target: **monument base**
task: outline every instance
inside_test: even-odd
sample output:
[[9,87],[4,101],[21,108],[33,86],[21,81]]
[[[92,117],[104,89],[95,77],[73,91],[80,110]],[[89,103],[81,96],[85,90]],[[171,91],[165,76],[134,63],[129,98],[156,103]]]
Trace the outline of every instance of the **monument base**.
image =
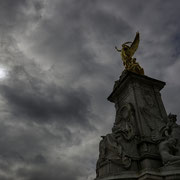
[[129,171],[125,173],[126,172],[119,174],[121,175],[114,175],[106,177],[97,178],[94,180],[180,180],[180,168],[176,169],[168,168],[163,168],[158,171],[146,170],[145,170],[141,172],[129,172]]
[[97,176],[95,180],[180,180],[180,142],[178,141],[180,137],[180,127],[176,122],[176,115],[171,114],[167,115],[166,111],[163,104],[160,91],[164,87],[165,83],[161,81],[145,76],[140,75],[129,71],[124,71],[120,77],[120,79],[116,81],[112,92],[108,98],[109,101],[115,104],[116,112],[115,121],[112,128],[112,132],[103,136],[99,144],[99,156],[96,167],[96,172]]

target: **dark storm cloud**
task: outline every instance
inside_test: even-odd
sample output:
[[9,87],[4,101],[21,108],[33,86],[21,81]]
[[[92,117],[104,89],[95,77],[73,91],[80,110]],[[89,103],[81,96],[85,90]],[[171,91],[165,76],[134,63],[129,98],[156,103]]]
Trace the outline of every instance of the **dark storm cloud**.
[[[39,30],[30,37],[38,43],[32,45],[33,50],[39,54],[45,54],[48,58],[53,56],[52,62],[56,63],[56,66],[61,66],[62,61],[65,61],[66,64],[72,66],[73,70],[73,73],[79,73],[74,75],[76,75],[97,73],[102,72],[103,67],[102,63],[101,66],[96,59],[97,54],[88,48],[89,39],[91,39],[93,35],[95,40],[99,43],[117,43],[117,37],[119,34],[124,34],[131,30],[127,23],[122,20],[114,15],[101,10],[100,6],[97,6],[95,2],[87,1],[88,2],[80,1],[72,3],[62,1],[61,3],[57,3],[56,10],[53,15],[52,21],[42,20],[41,24],[42,26],[40,30]],[[64,57],[61,60],[60,57]]]
[[[78,178],[81,174],[79,171],[75,170],[71,164],[66,164],[66,161],[61,161],[61,154],[54,155],[58,162],[57,164],[51,160],[50,154],[56,149],[60,152],[66,151],[66,149],[82,143],[82,136],[90,131],[93,132],[95,128],[91,125],[89,121],[93,114],[90,111],[90,97],[82,87],[76,88],[71,87],[71,84],[63,85],[51,82],[46,74],[40,67],[36,65],[33,60],[28,58],[16,49],[16,41],[11,38],[6,38],[6,43],[3,48],[3,49],[8,55],[1,58],[3,64],[7,63],[9,69],[8,76],[0,85],[1,96],[7,111],[5,116],[1,115],[1,120],[5,124],[1,123],[2,130],[1,131],[2,135],[0,140],[0,144],[4,144],[0,150],[1,156],[1,161],[0,165],[2,170],[1,179],[18,179],[21,177],[25,179],[35,179],[42,178],[42,173],[45,179],[71,179],[72,175]],[[63,168],[67,170],[60,174],[58,168],[62,170]],[[46,174],[47,170],[53,169],[51,173]],[[81,164],[77,165],[81,170]],[[12,49],[7,45],[11,45]]]
[[[63,124],[68,124],[75,123],[84,124],[88,125],[88,120],[87,118],[90,114],[88,107],[90,103],[89,96],[81,89],[74,90],[69,88],[57,86],[56,84],[47,84],[40,79],[36,79],[28,74],[23,67],[17,66],[19,67],[14,67],[14,71],[11,74],[13,81],[7,85],[0,85],[0,89],[1,93],[8,102],[9,104],[9,108],[18,116],[23,116],[32,118],[32,120],[36,120],[38,121],[45,122],[50,119],[53,120],[53,116],[57,120],[58,118],[61,123],[66,122]],[[21,78],[23,75],[25,76],[24,80],[18,79],[17,74],[20,74]]]
[[2,1],[0,2],[1,16],[1,22],[3,25],[7,23],[14,23],[14,21],[19,17],[17,16],[22,16],[22,12],[20,10],[21,7],[26,6],[27,2],[24,0],[20,0],[12,1],[8,0],[6,1]]
[[23,177],[28,179],[29,180],[39,180],[43,179],[44,180],[48,180],[52,179],[55,180],[59,180],[61,178],[67,180],[72,180],[72,176],[74,176],[74,180],[78,180],[78,175],[80,175],[82,174],[80,169],[73,168],[75,169],[71,171],[70,170],[67,174],[66,171],[67,171],[66,167],[62,166],[54,165],[50,166],[46,165],[40,165],[43,166],[43,172],[42,174],[42,169],[38,169],[38,167],[32,169],[28,169],[30,170],[24,168],[19,170],[17,173],[20,177]]
[[0,179],[5,180],[36,180],[40,179],[54,180],[58,179],[67,180],[93,180],[95,175],[95,162],[97,158],[99,137],[109,132],[114,120],[114,106],[105,100],[111,91],[114,82],[119,76],[123,68],[119,56],[114,49],[115,45],[119,46],[122,42],[131,40],[138,29],[141,34],[141,42],[140,47],[136,55],[138,60],[144,68],[147,75],[166,81],[170,84],[163,94],[168,111],[175,112],[179,115],[179,108],[178,90],[180,86],[178,79],[179,75],[179,39],[178,30],[180,25],[179,20],[179,1],[170,2],[161,0],[145,2],[141,0],[133,1],[128,0],[124,1],[115,0],[111,1],[93,1],[73,0],[69,1],[47,0],[43,1],[37,0],[28,1],[22,0],[5,0],[0,2],[0,36],[1,41],[0,56],[0,65],[7,68],[8,76],[0,81],[0,109],[1,113],[0,124]]
[[[41,18],[41,11],[43,7],[44,6],[43,1],[30,1],[32,2],[25,0],[17,0],[13,1],[9,0],[4,0],[0,1],[0,25],[1,29],[0,32],[1,32],[5,33],[2,35],[6,35],[9,32],[14,32],[15,29],[19,31],[20,32],[25,32],[25,29],[28,28],[28,22],[34,22]],[[27,9],[29,12],[28,16],[27,13]]]

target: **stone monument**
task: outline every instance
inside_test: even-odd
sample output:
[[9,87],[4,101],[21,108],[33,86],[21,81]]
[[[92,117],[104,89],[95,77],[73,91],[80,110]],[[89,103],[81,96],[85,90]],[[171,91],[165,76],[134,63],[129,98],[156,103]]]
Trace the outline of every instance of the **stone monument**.
[[134,41],[128,46],[129,42],[123,44],[121,50],[115,47],[121,54],[125,69],[119,79],[120,80],[115,81],[114,87],[112,92],[108,98],[109,101],[115,104],[116,113],[115,120],[112,128],[112,132],[102,137],[102,139],[99,144],[99,156],[96,167],[96,176],[95,180],[180,180],[180,126],[176,122],[176,115],[171,114],[167,115],[167,114],[162,101],[160,92],[166,83],[146,76],[142,67],[137,63],[135,58],[132,58],[138,47],[139,41],[139,33],[137,32]]

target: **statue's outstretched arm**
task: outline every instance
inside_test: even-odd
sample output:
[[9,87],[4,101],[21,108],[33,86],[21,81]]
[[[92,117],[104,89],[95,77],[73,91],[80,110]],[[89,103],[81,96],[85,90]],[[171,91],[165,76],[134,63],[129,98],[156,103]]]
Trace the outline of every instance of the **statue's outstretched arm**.
[[118,46],[115,46],[115,49],[119,52],[121,52],[121,50],[116,47]]

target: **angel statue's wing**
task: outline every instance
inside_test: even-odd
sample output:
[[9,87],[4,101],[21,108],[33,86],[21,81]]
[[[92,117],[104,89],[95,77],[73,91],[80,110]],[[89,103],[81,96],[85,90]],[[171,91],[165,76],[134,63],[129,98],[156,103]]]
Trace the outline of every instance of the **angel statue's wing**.
[[131,58],[133,56],[138,47],[140,39],[139,32],[137,32],[135,38],[130,47]]

